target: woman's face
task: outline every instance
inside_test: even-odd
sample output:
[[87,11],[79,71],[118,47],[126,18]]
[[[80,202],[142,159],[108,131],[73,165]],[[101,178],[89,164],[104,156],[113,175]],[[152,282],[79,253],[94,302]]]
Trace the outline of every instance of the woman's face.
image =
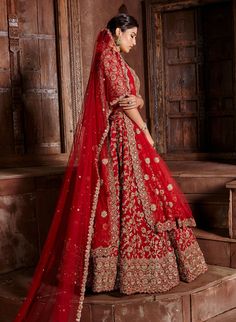
[[137,27],[132,27],[134,28],[127,29],[126,31],[122,32],[120,28],[117,28],[116,31],[116,36],[119,40],[120,43],[119,48],[120,46],[120,51],[125,53],[129,53],[129,52],[132,48],[132,47],[136,45],[136,41],[137,33],[138,30]]

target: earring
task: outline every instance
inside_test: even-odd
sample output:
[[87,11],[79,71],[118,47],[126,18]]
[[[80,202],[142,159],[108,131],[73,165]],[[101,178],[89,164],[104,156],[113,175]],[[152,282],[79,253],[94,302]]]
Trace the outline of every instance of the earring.
[[115,40],[115,42],[116,46],[120,46],[121,42],[120,37],[117,37]]

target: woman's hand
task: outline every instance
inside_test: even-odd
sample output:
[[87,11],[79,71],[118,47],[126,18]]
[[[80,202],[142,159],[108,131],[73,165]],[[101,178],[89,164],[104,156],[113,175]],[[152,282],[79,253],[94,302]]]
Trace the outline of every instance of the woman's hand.
[[155,144],[153,139],[152,138],[150,133],[147,127],[145,125],[145,129],[143,129],[143,131],[149,143],[154,147],[154,143]]
[[121,108],[125,110],[137,108],[141,109],[143,107],[144,103],[144,102],[141,96],[130,95],[125,97],[120,100],[119,99],[118,106]]

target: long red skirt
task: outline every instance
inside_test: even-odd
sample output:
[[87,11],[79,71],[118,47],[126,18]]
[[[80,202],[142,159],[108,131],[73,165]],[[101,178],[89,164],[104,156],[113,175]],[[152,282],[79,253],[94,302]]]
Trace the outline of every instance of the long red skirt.
[[147,140],[144,133],[123,112],[116,112],[110,117],[109,150],[109,155],[102,156],[100,164],[101,182],[102,186],[99,194],[96,212],[88,283],[95,292],[108,291],[118,289],[124,294],[143,293],[155,293],[167,291],[177,285],[180,280],[190,282],[208,269],[191,227],[195,226],[195,222],[186,200],[170,173],[164,162]]

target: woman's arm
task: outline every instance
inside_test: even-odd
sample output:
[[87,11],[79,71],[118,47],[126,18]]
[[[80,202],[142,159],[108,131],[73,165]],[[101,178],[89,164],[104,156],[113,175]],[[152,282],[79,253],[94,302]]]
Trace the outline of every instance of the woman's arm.
[[145,122],[143,120],[140,114],[140,113],[137,108],[132,108],[134,109],[124,109],[124,113],[140,127],[144,133],[146,135],[147,139],[152,146],[154,145],[154,140],[153,140],[147,127]]
[[143,120],[138,109],[142,107],[143,105],[143,100],[142,98],[138,96],[131,95],[121,99],[118,103],[119,107],[122,108],[123,112],[133,121],[142,129],[147,138],[147,139],[151,145],[154,145],[154,142],[147,127],[145,122]]

